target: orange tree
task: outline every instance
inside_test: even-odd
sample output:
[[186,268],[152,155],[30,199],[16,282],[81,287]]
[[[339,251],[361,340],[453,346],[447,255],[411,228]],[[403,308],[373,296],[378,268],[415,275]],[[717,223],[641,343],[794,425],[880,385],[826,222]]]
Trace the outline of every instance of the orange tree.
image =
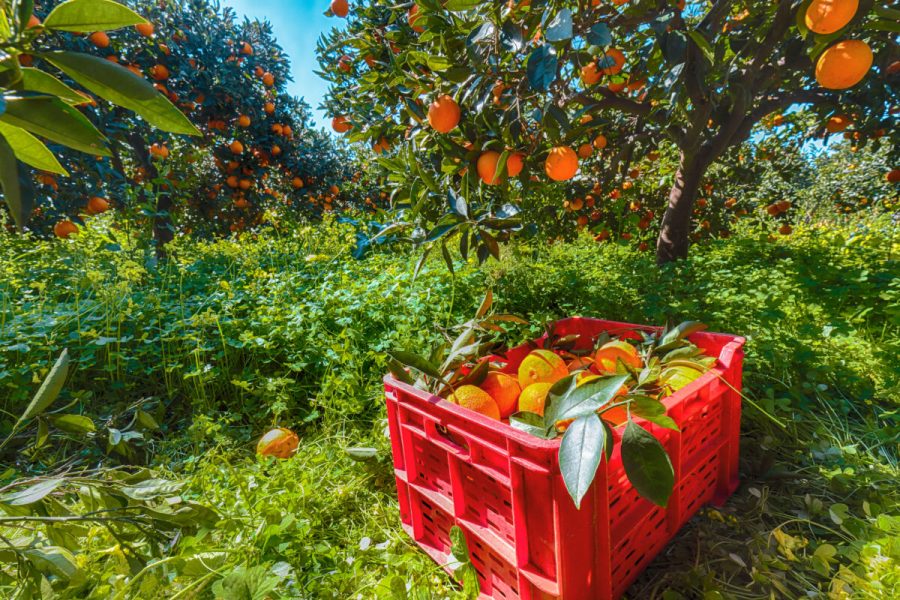
[[[687,256],[691,236],[715,229],[697,210],[697,201],[716,190],[709,169],[749,139],[757,124],[770,118],[776,126],[796,111],[810,115],[813,126],[802,135],[824,135],[850,127],[862,144],[894,129],[900,77],[900,52],[895,42],[900,12],[867,0],[767,0],[695,2],[680,0],[445,0],[417,0],[400,9],[386,0],[352,3],[345,26],[322,37],[317,50],[322,71],[332,85],[325,105],[335,118],[334,129],[391,156],[382,161],[393,173],[393,198],[404,225],[424,227],[426,249],[442,246],[457,235],[463,255],[474,248],[482,259],[498,252],[498,242],[526,224],[553,219],[565,200],[578,209],[577,226],[591,228],[601,240],[615,233],[626,239],[658,222],[656,249],[659,264]],[[727,198],[722,199],[702,210],[722,211]]]
[[[66,152],[63,162],[79,177],[59,178],[40,173],[38,178],[46,206],[43,217],[48,224],[119,205],[138,211],[139,218],[152,223],[153,235],[160,249],[177,232],[173,215],[184,230],[223,232],[242,229],[260,222],[267,209],[322,211],[341,193],[332,186],[347,177],[347,170],[329,137],[311,127],[309,106],[285,91],[290,78],[290,62],[273,38],[270,23],[237,19],[233,11],[206,0],[133,0],[128,3],[148,20],[146,24],[106,34],[84,32],[80,35],[59,34],[55,42],[71,50],[87,53],[151,79],[158,93],[177,105],[203,133],[196,139],[157,131],[127,111],[101,104],[85,108],[86,115],[110,140],[111,154],[102,158]],[[37,2],[38,16],[53,3]]]

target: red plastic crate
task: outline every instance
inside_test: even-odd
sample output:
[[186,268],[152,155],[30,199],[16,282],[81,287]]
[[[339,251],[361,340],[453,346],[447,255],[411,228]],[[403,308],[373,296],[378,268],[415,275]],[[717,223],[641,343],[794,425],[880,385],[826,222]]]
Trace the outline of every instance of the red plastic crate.
[[[704,503],[722,504],[737,489],[740,396],[744,338],[703,332],[690,336],[690,340],[719,361],[704,375],[663,401],[679,428],[677,432],[637,419],[660,440],[671,458],[675,474],[675,487],[667,508],[661,508],[640,497],[626,478],[618,446],[609,461],[602,461],[592,486],[578,511],[563,484],[558,463],[559,440],[542,440],[386,376],[386,400],[401,518],[404,528],[433,559],[443,566],[450,562],[450,529],[456,524],[464,531],[484,599],[565,600],[618,598],[683,525]],[[559,335],[580,334],[579,346],[586,349],[603,330],[615,336],[630,330],[654,330],[658,328],[578,317],[557,322],[554,332]],[[523,357],[544,342],[543,338],[508,351],[506,371],[515,372]]]

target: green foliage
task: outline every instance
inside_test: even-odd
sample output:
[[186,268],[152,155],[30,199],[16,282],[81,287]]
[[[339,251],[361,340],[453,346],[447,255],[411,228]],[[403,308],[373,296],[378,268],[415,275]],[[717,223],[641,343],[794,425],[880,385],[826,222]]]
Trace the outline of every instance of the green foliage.
[[[382,398],[387,349],[402,348],[424,355],[445,339],[441,331],[464,321],[479,309],[485,284],[494,289],[494,310],[525,315],[534,326],[511,334],[509,344],[536,337],[548,320],[578,314],[651,324],[701,317],[712,330],[746,334],[745,393],[788,425],[783,431],[749,404],[743,406],[742,488],[722,509],[708,509],[691,522],[632,589],[629,597],[724,595],[798,597],[809,592],[896,598],[898,498],[896,455],[900,299],[891,219],[860,217],[841,224],[798,226],[794,236],[770,239],[765,230],[742,225],[731,238],[704,245],[688,260],[657,272],[649,258],[622,244],[598,245],[587,237],[550,246],[515,244],[501,261],[484,270],[457,261],[452,275],[438,256],[428,260],[414,279],[408,256],[372,249],[364,260],[352,260],[358,234],[348,223],[276,229],[231,240],[176,245],[171,259],[158,267],[127,224],[107,216],[92,220],[81,237],[62,243],[2,235],[0,247],[0,401],[4,438],[63,349],[69,348],[69,378],[57,401],[5,447],[1,518],[21,516],[8,496],[49,480],[30,511],[82,517],[94,510],[74,483],[52,465],[119,467],[80,476],[134,507],[139,519],[126,527],[68,524],[61,539],[47,523],[0,522],[3,537],[23,544],[27,571],[44,575],[60,597],[166,598],[273,590],[272,597],[463,598],[464,592],[400,530]],[[176,495],[188,506],[215,508],[219,522],[205,529],[171,522],[159,527],[160,540],[139,531]],[[251,456],[256,439],[273,424],[293,427],[302,437],[298,454],[288,461],[259,460]],[[17,563],[0,547],[0,593],[11,596],[22,583]],[[69,563],[76,564],[84,582],[68,591],[62,583]],[[143,480],[162,480],[176,486],[147,499]],[[61,415],[85,416],[95,428],[80,427]]]

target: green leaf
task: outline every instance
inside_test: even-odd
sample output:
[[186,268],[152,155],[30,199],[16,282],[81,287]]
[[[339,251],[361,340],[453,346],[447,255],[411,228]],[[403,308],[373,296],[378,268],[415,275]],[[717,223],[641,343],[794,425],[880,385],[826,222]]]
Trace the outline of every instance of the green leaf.
[[552,46],[544,44],[532,51],[527,60],[527,76],[532,89],[539,91],[547,91],[552,83],[556,80],[557,68],[557,60],[556,53]]
[[13,506],[25,506],[39,501],[57,489],[64,481],[60,478],[41,481],[23,490],[6,494],[0,497],[0,503]]
[[132,486],[123,486],[120,491],[130,498],[141,501],[146,500],[150,500],[162,496],[171,496],[177,493],[184,486],[183,482],[172,481],[161,479],[148,479]]
[[687,321],[680,324],[665,334],[660,341],[659,347],[656,350],[667,349],[669,345],[684,339],[696,332],[706,329],[706,325],[700,322],[694,321]]
[[414,380],[399,361],[389,356],[387,362],[389,370],[394,378],[402,382],[410,385],[414,384]]
[[704,57],[710,64],[714,64],[714,53],[709,41],[705,39],[701,33],[695,30],[688,30],[687,34],[690,38],[701,51]]
[[545,33],[545,38],[551,42],[559,42],[571,39],[573,32],[572,13],[570,9],[565,8],[559,11],[547,25]]
[[346,448],[345,452],[354,460],[363,461],[371,459],[377,456],[377,451],[375,448],[367,447],[352,447]]
[[544,425],[543,416],[531,412],[524,411],[515,413],[509,417],[509,422],[511,426],[524,432],[542,439],[552,439],[556,437],[556,433],[555,428],[549,428]]
[[95,94],[117,105],[137,113],[153,126],[172,133],[200,136],[200,132],[181,111],[155,89],[152,84],[120,65],[96,56],[81,53],[65,51],[58,51],[41,55],[77,82]]
[[2,187],[4,198],[11,213],[14,221],[20,231],[24,228],[31,214],[31,207],[27,199],[23,196],[22,189],[19,179],[19,169],[14,150],[9,141],[4,137],[0,137],[0,187]]
[[629,407],[631,414],[666,428],[679,431],[677,424],[672,418],[666,415],[666,409],[664,404],[657,399],[647,396],[635,396],[628,398],[632,401]]
[[561,473],[567,489],[577,508],[580,508],[581,501],[588,490],[594,478],[606,444],[606,431],[600,419],[593,413],[576,419],[570,424],[563,437],[559,451],[559,461]]
[[483,0],[447,0],[443,7],[450,11],[464,11],[472,9],[482,4]]
[[51,575],[64,581],[70,581],[76,578],[80,572],[73,554],[67,549],[56,546],[45,546],[27,550],[23,553],[38,571],[46,575]]
[[90,418],[83,415],[67,414],[50,417],[54,426],[63,431],[70,433],[83,434],[96,431],[94,423]]
[[69,358],[67,350],[63,350],[61,354],[45,378],[42,384],[23,414],[19,419],[18,424],[41,414],[56,400],[65,382],[68,372]]
[[0,121],[0,136],[6,139],[13,151],[16,159],[33,167],[41,170],[67,176],[69,174],[61,165],[46,145],[34,136],[23,129]]
[[545,413],[545,424],[550,425],[560,421],[590,415],[609,403],[616,395],[628,379],[629,375],[618,375],[593,380],[570,389],[559,400],[552,403]]
[[43,96],[35,97],[7,97],[6,111],[0,116],[0,120],[22,128],[52,141],[92,155],[109,156],[110,152],[106,147],[106,139],[84,115],[58,98]]
[[89,99],[80,94],[57,78],[51,74],[36,68],[29,67],[21,69],[22,75],[22,79],[17,87],[21,89],[59,97],[69,104],[77,105],[89,102]]
[[661,444],[653,435],[629,418],[621,442],[621,456],[627,477],[636,490],[641,496],[662,507],[666,507],[674,486],[674,472],[670,459]]
[[56,6],[44,20],[43,26],[48,29],[76,32],[105,31],[117,29],[147,22],[144,18],[129,8],[111,0],[68,0]]
[[403,351],[388,351],[389,356],[405,366],[410,367],[439,380],[443,380],[443,376],[436,366],[426,359],[414,353]]

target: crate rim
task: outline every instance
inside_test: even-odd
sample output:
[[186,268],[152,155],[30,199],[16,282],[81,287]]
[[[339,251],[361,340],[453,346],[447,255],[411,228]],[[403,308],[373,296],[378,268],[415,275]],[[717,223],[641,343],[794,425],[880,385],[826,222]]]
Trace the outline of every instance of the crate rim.
[[[518,429],[507,423],[493,419],[471,410],[464,408],[436,395],[430,393],[427,401],[442,409],[472,420],[485,427],[496,428],[506,437],[529,448],[540,450],[549,450],[558,449],[561,443],[562,435],[547,441]],[[746,337],[731,334],[711,332],[705,330],[688,336],[689,341],[697,335],[709,335],[728,339],[719,353],[716,365],[701,376],[662,401],[668,410],[702,387],[706,385],[713,379],[724,379],[723,375],[730,365],[732,357],[741,350],[746,342]],[[597,321],[616,325],[624,328],[648,331],[658,331],[664,328],[660,326],[639,325],[596,318],[576,316],[558,320],[554,324],[563,323],[577,320],[586,321]],[[419,397],[425,391],[396,379],[390,372],[384,376],[383,381],[387,386],[400,389]],[[537,339],[543,341],[548,336],[544,335]],[[618,425],[617,430],[623,428],[626,424]],[[636,422],[645,421],[638,418]]]

